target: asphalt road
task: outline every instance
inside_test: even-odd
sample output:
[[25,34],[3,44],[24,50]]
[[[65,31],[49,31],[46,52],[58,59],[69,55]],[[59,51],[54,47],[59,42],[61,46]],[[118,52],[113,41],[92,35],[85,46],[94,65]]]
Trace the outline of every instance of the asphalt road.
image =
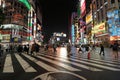
[[[97,51],[94,52],[96,53],[91,53],[91,58],[89,59],[87,59],[87,53],[74,53],[68,57],[67,54],[66,48],[58,48],[57,51],[57,53],[53,53],[52,50],[47,51],[47,52],[42,50],[38,53],[33,55],[22,53],[23,54],[13,53],[9,53],[5,55],[2,59],[2,67],[0,70],[0,80],[120,80],[120,75],[119,77],[120,71],[120,60],[118,59],[114,59],[111,57],[106,53],[105,56],[104,56],[97,54]],[[110,50],[106,51],[107,52]],[[96,56],[93,56],[94,55]]]

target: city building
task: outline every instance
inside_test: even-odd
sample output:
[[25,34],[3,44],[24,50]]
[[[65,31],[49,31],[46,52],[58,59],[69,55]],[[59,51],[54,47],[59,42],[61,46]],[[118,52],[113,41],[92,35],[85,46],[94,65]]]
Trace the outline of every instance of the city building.
[[25,6],[24,2],[21,1],[23,0],[2,0],[4,1],[3,6],[4,4],[3,11],[4,15],[5,13],[5,19],[0,27],[2,37],[1,42],[6,42],[4,43],[9,42],[21,42],[27,40],[26,37],[29,36],[28,29],[28,12],[30,8],[30,4],[26,5]]
[[107,45],[111,42],[115,40],[120,40],[120,36],[119,38],[120,35],[119,32],[120,34],[119,30],[120,32],[119,24],[120,26],[119,22],[120,24],[119,18],[120,20],[120,13],[119,15],[120,11],[120,7],[119,5],[120,1],[118,0],[93,0],[92,4],[92,8],[93,14],[92,13],[93,17],[93,23],[92,32],[92,36],[95,36],[95,40],[98,42],[105,43],[103,44]]
[[113,42],[117,40],[118,41],[120,41],[120,0],[108,0],[108,5],[107,9],[108,7],[107,12],[107,18],[108,30],[110,38],[110,40],[109,38],[110,42]]
[[59,32],[54,32],[49,41],[49,44],[53,45],[54,44],[60,45],[65,43],[69,43],[68,42],[67,34],[66,34],[62,32],[61,33]]
[[[0,27],[0,32],[1,38],[0,38],[2,43],[21,43],[25,44],[32,43],[34,42],[39,31],[41,34],[42,34],[40,31],[40,26],[42,26],[42,11],[39,10],[41,10],[39,5],[41,4],[36,1],[38,0],[28,0],[30,1],[26,0],[2,0],[1,4],[3,12],[5,15],[5,19]],[[36,4],[37,2],[37,6]],[[39,30],[38,29],[39,26]],[[40,36],[42,37],[44,36]]]
[[107,45],[109,40],[109,36],[107,26],[108,28],[107,23],[107,19],[106,21],[108,6],[108,1],[106,0],[93,0],[92,5],[92,11],[93,21],[92,32],[92,36],[91,34],[92,38],[92,43],[94,41],[96,43],[105,43]]

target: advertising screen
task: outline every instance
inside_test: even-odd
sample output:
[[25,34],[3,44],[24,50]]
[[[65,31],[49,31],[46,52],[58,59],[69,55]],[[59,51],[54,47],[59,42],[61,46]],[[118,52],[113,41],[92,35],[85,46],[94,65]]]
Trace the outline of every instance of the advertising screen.
[[120,36],[120,21],[118,20],[120,20],[119,16],[120,12],[119,10],[113,10],[115,11],[111,11],[107,12],[108,21],[106,22],[108,23],[110,36]]

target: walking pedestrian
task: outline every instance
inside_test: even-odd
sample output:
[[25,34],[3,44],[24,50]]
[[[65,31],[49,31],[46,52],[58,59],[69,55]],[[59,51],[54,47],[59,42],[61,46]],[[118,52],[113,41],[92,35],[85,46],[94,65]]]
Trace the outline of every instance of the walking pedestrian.
[[82,51],[81,46],[83,45],[80,45],[79,48],[78,53],[80,53]]
[[18,53],[21,54],[23,50],[23,49],[22,45],[19,45],[18,48]]
[[113,50],[113,54],[115,58],[118,58],[118,51],[119,43],[118,45],[117,41],[113,44],[112,48]]
[[87,46],[87,51],[86,49],[87,53],[87,58],[90,59],[91,54],[91,50],[92,50],[89,44]]
[[73,44],[71,47],[71,55],[75,55],[77,52],[76,53],[77,50],[75,46]]
[[35,44],[35,48],[36,56],[39,51],[39,46],[36,42]]
[[57,45],[55,44],[53,44],[53,49],[55,54],[57,52],[56,47],[57,49]]
[[35,44],[36,43],[32,44],[31,49],[31,54],[32,56],[35,52]]
[[69,42],[67,45],[67,52],[69,54],[67,54],[69,58],[71,50],[71,46]]
[[26,44],[25,46],[24,44],[24,52],[27,53],[27,49],[28,49]]
[[104,47],[103,44],[100,44],[100,54],[99,52],[100,56],[102,52],[104,57],[105,54],[104,51]]

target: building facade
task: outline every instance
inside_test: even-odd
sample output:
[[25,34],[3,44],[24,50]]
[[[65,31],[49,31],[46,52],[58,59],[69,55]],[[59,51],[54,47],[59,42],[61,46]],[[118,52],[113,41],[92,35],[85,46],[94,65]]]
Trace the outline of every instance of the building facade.
[[120,13],[119,15],[120,5],[119,7],[120,1],[118,0],[93,0],[92,5],[93,15],[92,13],[93,17],[93,21],[92,34],[94,37],[94,34],[96,39],[94,39],[98,42],[104,43],[105,45],[109,45],[111,41],[118,40],[120,40],[119,37],[120,36],[119,31],[120,31],[119,27],[120,23],[119,25],[120,21],[119,22],[120,17]]
[[29,36],[28,23],[28,11],[29,11],[28,7],[27,7],[23,4],[24,3],[18,0],[4,0],[4,4],[5,6],[3,10],[3,11],[5,15],[5,19],[0,28],[1,29],[1,33],[2,37],[1,42],[21,42],[27,40],[27,36]]
[[34,39],[38,39],[37,34],[40,34],[39,38],[43,38],[41,31],[42,21],[42,11],[40,9],[40,3],[37,2],[37,0],[2,0],[1,5],[1,6],[5,5],[4,6],[3,8],[2,6],[3,12],[5,15],[5,19],[0,27],[0,37],[1,35],[0,39],[2,43],[24,43],[22,44],[28,43],[26,44],[31,43],[32,43],[36,40]]

